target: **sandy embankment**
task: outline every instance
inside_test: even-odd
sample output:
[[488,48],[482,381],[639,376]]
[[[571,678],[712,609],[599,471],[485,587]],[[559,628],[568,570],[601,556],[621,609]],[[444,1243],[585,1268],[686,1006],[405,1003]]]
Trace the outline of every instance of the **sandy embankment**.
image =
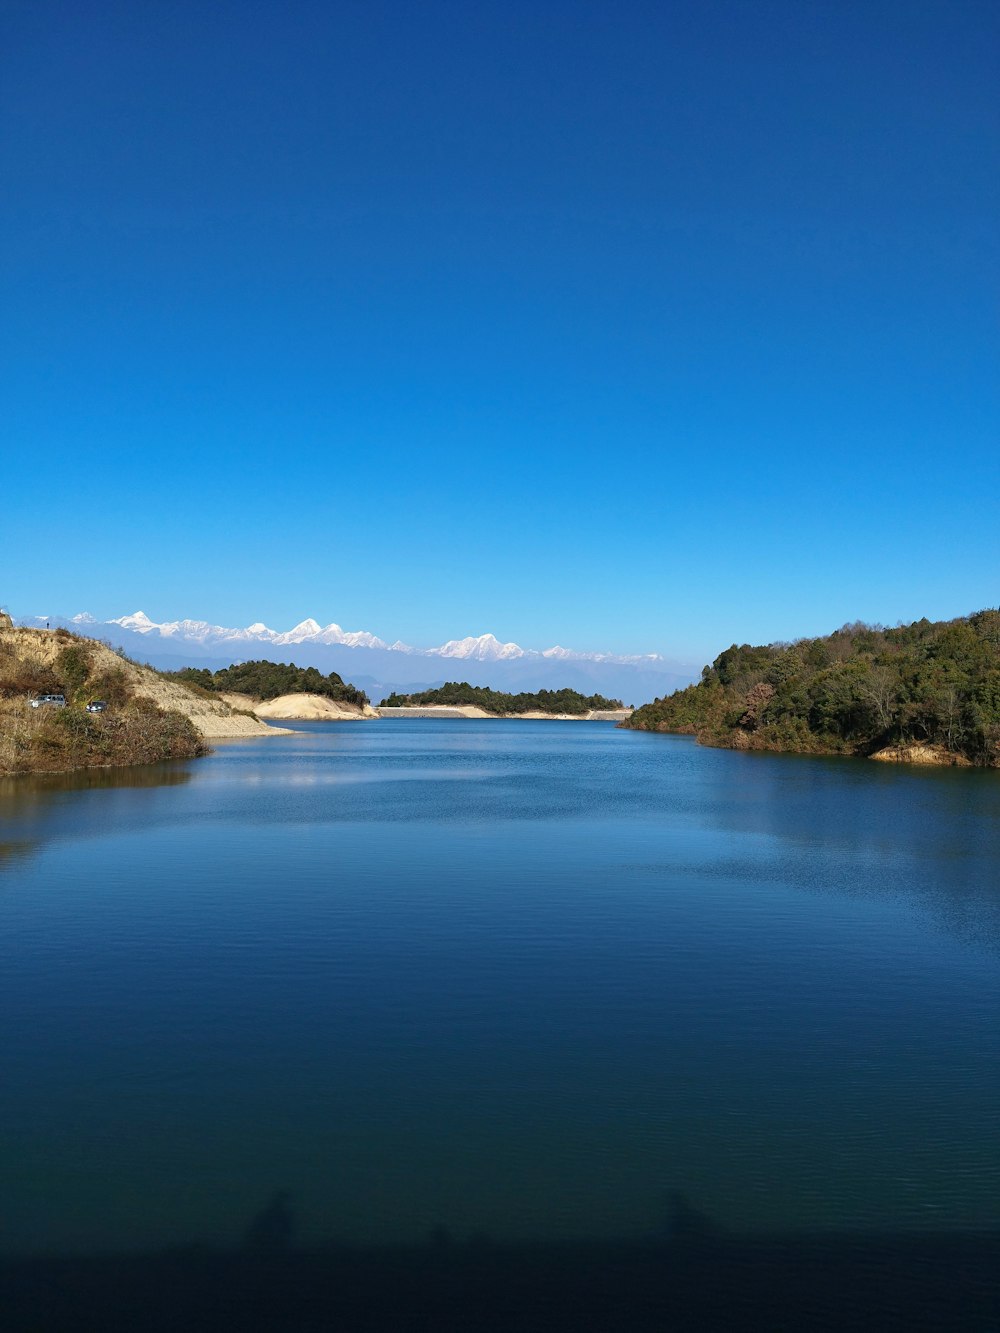
[[631,716],[631,709],[611,710],[594,710],[585,714],[554,714],[536,710],[514,714],[493,714],[475,706],[428,705],[403,707],[378,707],[377,714],[384,718],[403,717],[431,719],[436,718],[509,720],[513,719],[573,721],[621,721]]
[[971,761],[962,755],[949,751],[943,747],[917,743],[908,745],[888,747],[874,753],[869,757],[877,761],[936,766],[958,766],[963,767],[972,766]]
[[257,702],[249,696],[231,693],[221,693],[219,697],[236,708],[252,710],[261,719],[327,721],[354,721],[374,719],[380,715],[369,705],[360,706],[313,694],[293,693],[263,702]]
[[[253,717],[240,716],[225,701],[197,693],[175,682],[166,680],[151,669],[123,659],[105,645],[95,640],[84,640],[96,672],[121,671],[136,697],[148,698],[165,710],[174,710],[188,717],[204,738],[211,740],[265,735],[286,734],[285,729],[271,727]],[[54,664],[60,653],[77,640],[60,638],[55,631],[21,629],[7,632],[17,635],[19,646],[28,645],[35,656],[45,663]]]
[[276,728],[267,725],[256,717],[239,712],[223,700],[196,694],[179,684],[164,679],[148,669],[116,659],[130,676],[136,694],[151,699],[164,709],[174,709],[186,715],[206,739],[222,739],[281,734],[287,734],[286,729]]

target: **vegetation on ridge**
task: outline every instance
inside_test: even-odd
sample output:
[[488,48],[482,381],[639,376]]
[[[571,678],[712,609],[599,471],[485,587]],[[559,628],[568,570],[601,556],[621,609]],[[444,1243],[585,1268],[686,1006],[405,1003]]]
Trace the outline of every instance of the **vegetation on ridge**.
[[868,755],[889,747],[928,746],[955,760],[1000,767],[1000,611],[989,609],[947,622],[920,621],[892,629],[855,623],[824,637],[760,646],[732,645],[703,670],[701,682],[639,708],[623,726],[639,730],[693,734],[701,743],[743,749]]
[[163,673],[167,678],[214,693],[225,692],[245,694],[261,702],[295,693],[307,693],[361,706],[369,702],[366,693],[347,683],[334,671],[324,676],[316,667],[299,668],[294,664],[275,663],[267,660],[257,660],[237,664],[212,672],[205,668],[186,668],[170,673]]
[[588,697],[568,688],[555,691],[542,689],[534,693],[511,694],[492,690],[488,687],[473,686],[466,682],[449,682],[441,687],[407,695],[392,694],[382,701],[381,707],[398,707],[438,705],[461,706],[475,706],[486,712],[499,715],[538,711],[555,714],[583,715],[593,710],[617,710],[623,707],[622,703],[596,694]]
[[[123,668],[106,664],[109,656],[100,645],[59,628],[52,633],[6,628],[0,630],[0,774],[16,774],[64,771],[84,767],[143,764],[176,758],[193,758],[209,751],[190,719],[174,710],[164,710],[151,700],[136,695]],[[63,694],[67,707],[31,707],[31,698],[46,694]],[[86,703],[101,699],[109,705],[106,712],[88,713]]]

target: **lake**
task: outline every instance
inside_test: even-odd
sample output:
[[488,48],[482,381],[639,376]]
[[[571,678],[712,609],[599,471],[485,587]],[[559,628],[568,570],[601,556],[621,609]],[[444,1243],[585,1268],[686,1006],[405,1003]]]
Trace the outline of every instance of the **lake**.
[[275,1191],[287,1191],[297,1241],[416,1242],[437,1230],[504,1240],[662,1235],[679,1194],[693,1215],[737,1233],[830,1229],[966,1231],[1000,1227],[1000,773],[727,752],[596,723],[391,720],[366,724],[300,724],[293,735],[218,745],[212,757],[191,764],[6,782],[0,788],[2,1254],[150,1250],[193,1241],[231,1246]]

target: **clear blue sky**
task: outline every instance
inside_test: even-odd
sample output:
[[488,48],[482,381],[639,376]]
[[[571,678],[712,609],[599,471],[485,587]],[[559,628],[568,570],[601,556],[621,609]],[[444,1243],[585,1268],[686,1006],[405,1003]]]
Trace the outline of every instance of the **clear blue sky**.
[[17,614],[133,611],[286,627],[307,615],[422,644],[489,630],[527,645],[660,652],[701,662],[729,644],[823,632],[856,617],[884,622],[955,615],[1000,602],[998,240],[1000,6],[987,3],[858,0],[444,3],[7,1],[0,34],[2,139],[0,600]]

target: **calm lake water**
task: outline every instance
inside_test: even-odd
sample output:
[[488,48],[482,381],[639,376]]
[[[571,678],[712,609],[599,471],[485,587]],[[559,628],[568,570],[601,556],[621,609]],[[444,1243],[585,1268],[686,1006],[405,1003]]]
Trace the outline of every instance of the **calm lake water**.
[[645,1236],[662,1229],[670,1190],[725,1227],[750,1232],[792,1228],[965,1229],[1000,1225],[1000,773],[908,770],[855,761],[741,755],[594,723],[407,721],[308,726],[290,736],[223,744],[206,761],[110,774],[13,782],[0,786],[0,1253],[147,1248],[196,1240],[229,1245],[276,1189],[289,1190],[299,1240],[411,1241],[437,1228],[502,1237]]

